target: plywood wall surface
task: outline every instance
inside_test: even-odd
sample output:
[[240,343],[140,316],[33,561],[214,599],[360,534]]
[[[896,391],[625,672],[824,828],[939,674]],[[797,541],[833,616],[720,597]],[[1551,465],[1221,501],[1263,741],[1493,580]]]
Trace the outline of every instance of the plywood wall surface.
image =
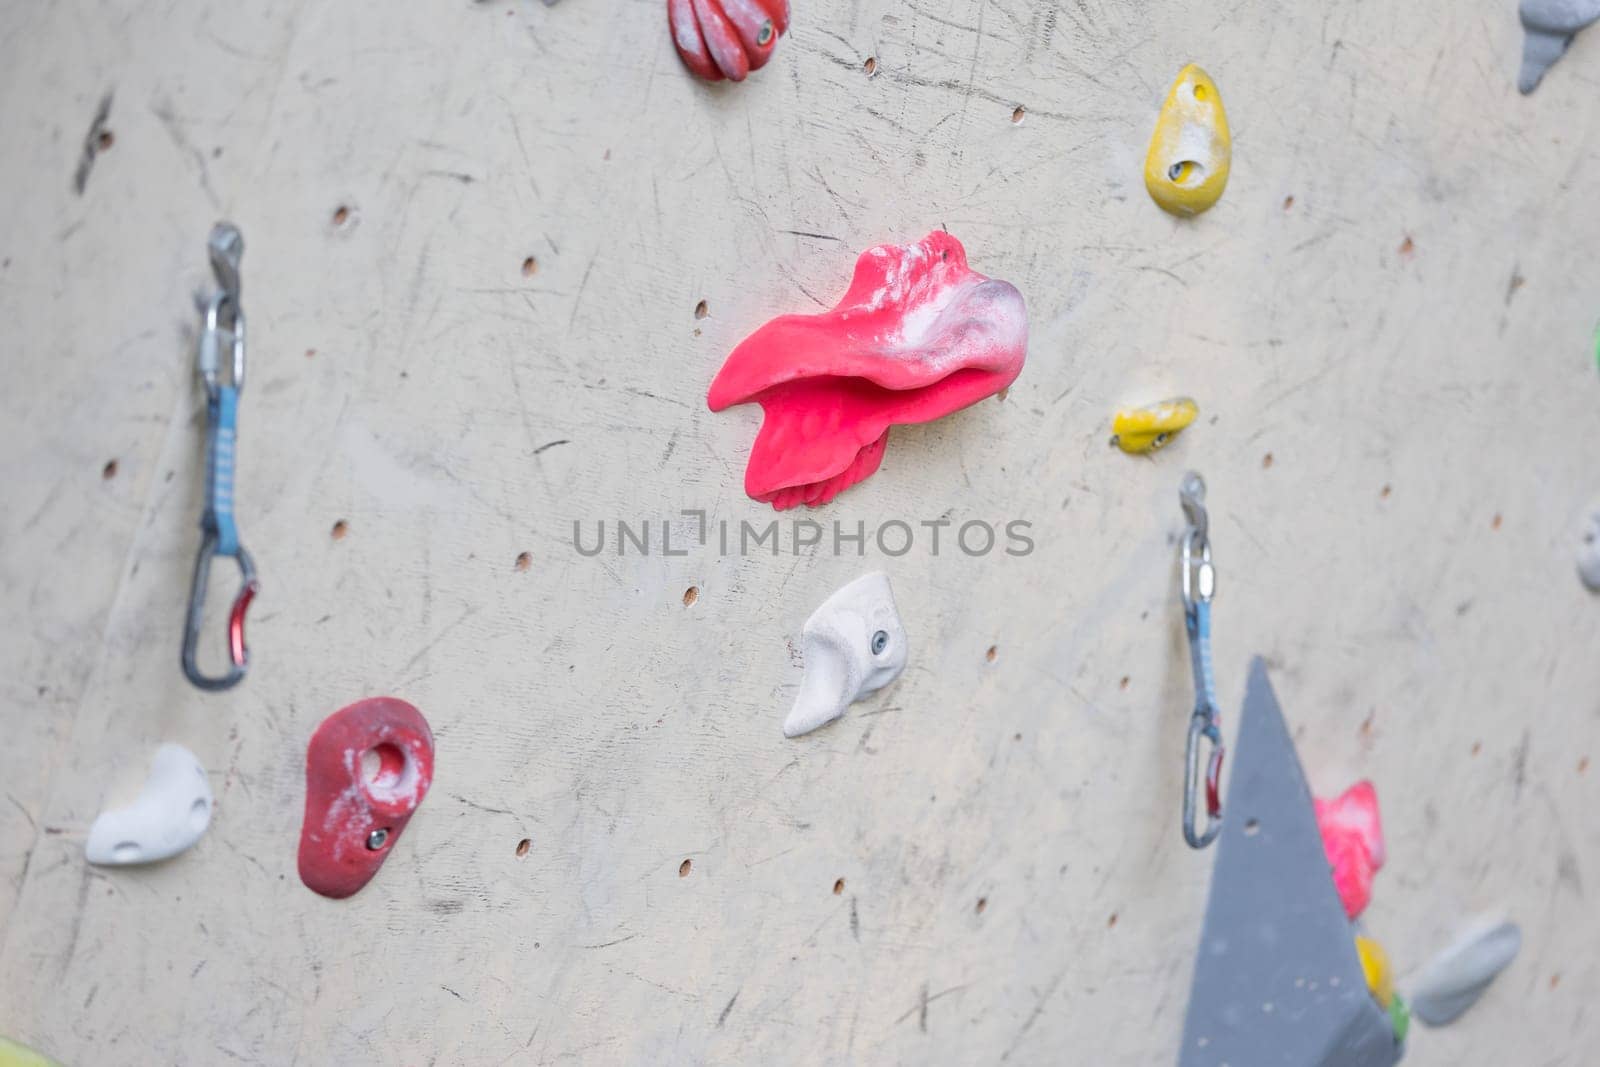
[[[66,3],[0,10],[0,323],[8,387],[0,391],[0,727],[0,1030],[73,1064],[922,1063],[1166,1063],[1175,1056],[1212,856],[1187,850],[1178,833],[1182,748],[1191,691],[1176,594],[1177,481],[1194,466],[1212,487],[1218,680],[1231,734],[1250,654],[1264,654],[1316,789],[1377,782],[1390,843],[1367,922],[1405,976],[1478,910],[1506,909],[1525,929],[1524,953],[1476,1011],[1450,1030],[1415,1032],[1407,1063],[1589,1063],[1597,1035],[1600,826],[1600,604],[1573,572],[1579,515],[1600,496],[1600,378],[1596,372],[1600,31],[1582,38],[1531,98],[1514,91],[1521,37],[1512,3],[801,0],[771,64],[740,87],[694,83],[673,54],[661,0],[391,4]],[[1032,320],[1027,368],[1005,398],[893,436],[883,470],[818,515],[826,522],[1030,521],[1032,554],[852,554],[580,556],[573,521],[767,520],[741,487],[757,411],[706,412],[704,389],[730,347],[771,315],[832,303],[862,248],[943,227],[963,240],[974,268],[1021,288]],[[208,284],[203,239],[219,216],[242,227],[251,366],[240,413],[237,515],[264,584],[251,616],[251,677],[220,697],[191,689],[177,664],[199,501],[204,407],[193,373],[194,292]],[[295,875],[306,739],[323,716],[378,693],[416,703],[437,734],[434,789],[375,881],[344,903],[313,896]],[[790,742],[778,728],[799,683],[798,630],[825,595],[871,566],[889,571],[913,647],[906,675],[827,730]],[[81,845],[96,812],[133,796],[160,741],[187,744],[210,770],[217,815],[197,849],[149,870],[89,869]],[[1190,60],[1217,79],[1234,129],[1233,178],[1219,206],[1192,223],[1159,212],[1142,189],[1143,151],[1168,82]],[[1198,398],[1201,420],[1153,461],[1107,449],[1112,409],[1177,393]],[[74,190],[85,134],[109,94],[106,142]]]

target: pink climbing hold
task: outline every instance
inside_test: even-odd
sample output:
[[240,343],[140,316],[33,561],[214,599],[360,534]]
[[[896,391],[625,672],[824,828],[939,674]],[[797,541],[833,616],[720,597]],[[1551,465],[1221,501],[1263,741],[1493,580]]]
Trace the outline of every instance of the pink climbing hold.
[[770,58],[779,36],[785,32],[789,21],[789,0],[668,0],[669,25],[679,56],[695,75],[709,81],[731,80],[740,82],[751,72],[764,66]]
[[435,749],[431,729],[416,707],[392,696],[360,700],[327,717],[313,734],[307,746],[305,807],[298,861],[299,872],[304,885],[323,896],[339,899],[354,895],[374,877],[430,788]]
[[1333,800],[1314,799],[1315,816],[1338,893],[1347,915],[1352,920],[1359,916],[1370,901],[1373,878],[1385,861],[1386,853],[1376,793],[1370,781],[1362,780]]
[[1027,351],[1027,315],[1023,297],[1013,285],[970,270],[960,241],[937,230],[915,244],[873,246],[859,256],[849,290],[832,310],[820,314],[779,316],[759,328],[733,350],[711,385],[707,401],[712,412],[748,402],[761,403],[765,414],[746,467],[745,492],[780,511],[801,504],[819,506],[878,470],[892,426],[932,421],[1003,390],[1019,376]]

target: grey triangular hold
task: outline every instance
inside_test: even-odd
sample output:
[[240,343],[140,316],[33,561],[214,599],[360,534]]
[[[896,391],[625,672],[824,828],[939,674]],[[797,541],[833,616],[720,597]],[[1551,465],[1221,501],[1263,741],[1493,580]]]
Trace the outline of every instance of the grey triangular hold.
[[1473,1005],[1501,971],[1512,962],[1520,948],[1521,938],[1519,927],[1509,922],[1477,924],[1431,960],[1411,983],[1411,1008],[1417,1017],[1431,1026],[1442,1026],[1451,1022]]
[[1311,796],[1262,660],[1253,660],[1235,748],[1235,757],[1178,1062],[1184,1067],[1390,1067],[1403,1055],[1389,1018],[1367,991],[1350,924],[1339,901],[1314,816]]
[[1600,19],[1600,0],[1520,0],[1519,15],[1525,31],[1524,50],[1517,88],[1524,94],[1531,93],[1538,85],[1547,70],[1566,53],[1578,31]]

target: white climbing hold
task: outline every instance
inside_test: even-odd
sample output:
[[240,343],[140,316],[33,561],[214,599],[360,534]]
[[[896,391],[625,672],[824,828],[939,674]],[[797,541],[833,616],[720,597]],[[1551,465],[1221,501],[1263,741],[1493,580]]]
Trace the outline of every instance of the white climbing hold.
[[1597,504],[1589,513],[1584,524],[1577,555],[1577,565],[1581,579],[1590,590],[1600,593],[1600,504]]
[[1521,940],[1520,930],[1513,922],[1480,920],[1434,957],[1410,983],[1410,1004],[1414,1015],[1429,1026],[1443,1026],[1453,1021],[1473,1005],[1501,971],[1510,964],[1519,951]]
[[794,738],[839,718],[850,704],[894,681],[906,667],[908,643],[886,574],[871,571],[836,591],[806,620],[802,635],[804,674],[800,692],[783,726],[785,736]]
[[178,744],[166,743],[159,747],[152,762],[150,775],[137,799],[131,806],[101,813],[91,827],[86,846],[87,861],[100,865],[129,865],[155,862],[177,855],[194,845],[208,828],[212,814],[213,796],[205,771],[193,753]]

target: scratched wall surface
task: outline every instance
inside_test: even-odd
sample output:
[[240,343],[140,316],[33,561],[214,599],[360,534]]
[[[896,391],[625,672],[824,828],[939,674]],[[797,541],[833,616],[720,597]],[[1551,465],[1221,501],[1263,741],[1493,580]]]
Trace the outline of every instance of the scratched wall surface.
[[[1532,98],[1518,97],[1515,5],[1025,0],[805,0],[769,68],[734,88],[692,83],[671,49],[660,0],[355,5],[71,2],[0,8],[0,321],[5,321],[0,579],[8,628],[0,647],[0,1031],[73,1063],[1161,1063],[1176,1051],[1210,864],[1178,835],[1181,753],[1190,689],[1175,591],[1176,484],[1187,466],[1209,478],[1219,579],[1215,640],[1223,705],[1237,709],[1249,655],[1265,654],[1316,789],[1377,781],[1391,844],[1367,921],[1405,974],[1478,910],[1508,909],[1527,934],[1523,954],[1476,1011],[1451,1030],[1416,1032],[1408,1063],[1588,1063],[1597,1032],[1600,847],[1600,602],[1575,580],[1576,520],[1600,492],[1593,175],[1600,166],[1600,33],[1582,38]],[[579,556],[573,520],[763,519],[740,485],[757,412],[707,413],[703,391],[728,348],[768,316],[833,301],[861,248],[943,226],[965,241],[974,268],[1018,284],[1031,306],[1030,360],[1008,397],[894,437],[882,472],[820,513],[823,521],[1031,521],[1032,555],[800,555]],[[176,665],[195,529],[204,413],[191,362],[206,229],[220,216],[242,227],[252,359],[241,411],[238,515],[261,572],[248,681],[224,696],[189,688]],[[376,881],[344,903],[314,897],[295,876],[306,738],[320,719],[351,700],[389,692],[419,705],[438,737],[435,787]],[[830,591],[872,565],[890,572],[914,649],[902,680],[821,733],[788,742],[778,728],[797,687],[800,623]],[[1191,59],[1217,78],[1236,134],[1232,183],[1214,211],[1186,224],[1158,212],[1141,188],[1142,153],[1167,83]],[[132,797],[160,740],[192,747],[211,772],[217,815],[196,850],[151,869],[90,870],[81,849],[95,812]],[[1107,449],[1110,410],[1180,392],[1199,398],[1202,420],[1153,462]],[[104,132],[76,190],[85,137],[108,94]]]

